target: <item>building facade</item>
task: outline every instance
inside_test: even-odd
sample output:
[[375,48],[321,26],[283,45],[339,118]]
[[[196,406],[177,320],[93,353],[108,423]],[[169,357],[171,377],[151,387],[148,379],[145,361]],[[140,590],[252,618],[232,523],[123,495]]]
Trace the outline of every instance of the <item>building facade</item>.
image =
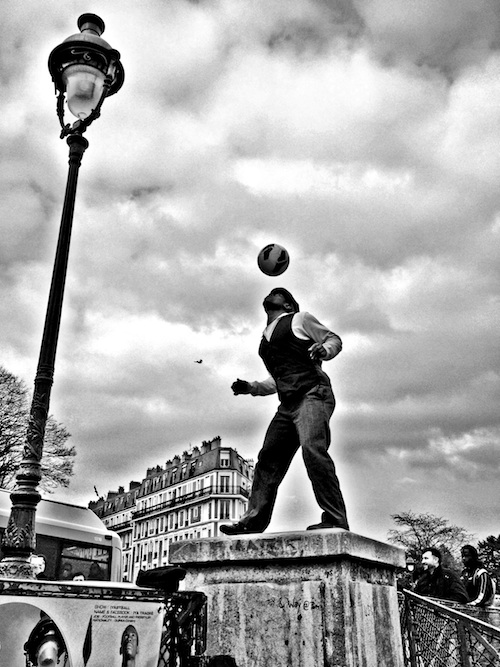
[[105,498],[90,502],[89,506],[111,530],[116,531],[121,537],[123,549],[123,576],[125,581],[135,582],[137,572],[168,564],[169,544],[180,540],[219,536],[219,524],[237,521],[246,510],[253,476],[253,463],[242,458],[235,449],[222,446],[221,438],[217,436],[166,462],[165,467],[157,466],[148,470],[142,482],[131,482],[127,491],[121,486],[117,492],[110,491]]

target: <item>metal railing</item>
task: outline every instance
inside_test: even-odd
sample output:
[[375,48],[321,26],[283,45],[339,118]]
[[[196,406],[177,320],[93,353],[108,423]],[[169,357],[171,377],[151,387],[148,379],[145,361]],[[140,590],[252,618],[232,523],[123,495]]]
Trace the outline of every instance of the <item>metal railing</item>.
[[106,524],[106,527],[110,530],[114,530],[112,531],[118,532],[121,530],[130,529],[132,528],[132,524],[131,520],[127,520],[113,525],[111,524]]
[[206,631],[206,597],[203,593],[195,592],[174,592],[165,597],[166,611],[164,619],[158,663],[158,667],[201,667],[205,665]]
[[465,607],[420,596],[407,590],[399,594],[399,605],[405,667],[500,667],[500,628],[473,617],[457,609]]

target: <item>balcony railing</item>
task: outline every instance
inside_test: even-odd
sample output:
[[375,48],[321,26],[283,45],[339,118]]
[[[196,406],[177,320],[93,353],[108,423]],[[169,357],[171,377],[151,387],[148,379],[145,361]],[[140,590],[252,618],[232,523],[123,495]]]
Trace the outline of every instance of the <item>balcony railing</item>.
[[131,514],[134,519],[160,512],[163,510],[174,507],[214,495],[227,497],[228,496],[241,496],[248,498],[249,494],[249,490],[241,486],[214,485],[175,497],[168,500],[140,510],[136,510]]
[[113,531],[118,532],[123,530],[130,529],[132,528],[132,524],[131,520],[127,520],[118,524],[110,525],[111,524],[106,524],[107,528]]

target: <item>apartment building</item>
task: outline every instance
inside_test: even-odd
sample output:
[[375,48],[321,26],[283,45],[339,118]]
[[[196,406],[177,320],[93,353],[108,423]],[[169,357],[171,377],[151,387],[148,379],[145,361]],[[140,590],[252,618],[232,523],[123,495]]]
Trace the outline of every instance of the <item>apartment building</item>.
[[220,524],[237,521],[246,510],[253,476],[253,462],[242,458],[235,449],[222,446],[221,438],[218,436],[166,461],[165,467],[157,466],[148,470],[142,482],[131,482],[127,492],[121,486],[117,492],[109,492],[107,497],[89,503],[89,507],[97,514],[108,527],[120,535],[123,547],[123,569],[125,581],[135,581],[138,571],[168,564],[168,554],[169,544],[174,541],[218,536]]

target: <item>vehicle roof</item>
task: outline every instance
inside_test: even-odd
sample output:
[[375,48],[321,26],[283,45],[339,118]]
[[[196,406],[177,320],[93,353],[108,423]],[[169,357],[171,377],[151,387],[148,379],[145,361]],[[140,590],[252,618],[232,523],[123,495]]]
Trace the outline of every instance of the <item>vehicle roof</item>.
[[[97,529],[102,531],[105,527],[103,523],[96,514],[87,508],[78,505],[52,500],[42,499],[37,506],[36,513],[36,520],[41,519],[50,523],[56,521],[59,523],[78,524]],[[9,514],[12,505],[10,497],[10,491],[0,489],[0,512],[3,514]]]

